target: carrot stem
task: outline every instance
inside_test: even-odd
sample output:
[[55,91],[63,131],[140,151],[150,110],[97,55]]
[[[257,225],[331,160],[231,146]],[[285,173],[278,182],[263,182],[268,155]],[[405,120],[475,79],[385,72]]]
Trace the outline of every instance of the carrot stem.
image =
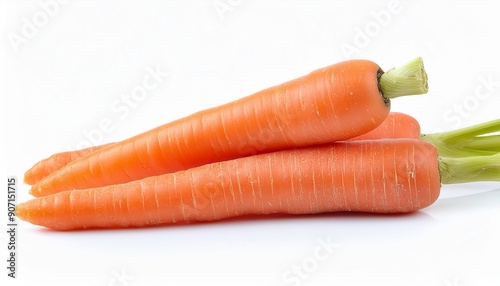
[[446,184],[450,184],[485,181],[500,181],[500,153],[488,156],[477,156],[456,158],[446,157],[439,157],[438,163],[441,179],[441,183]]
[[381,75],[379,81],[380,89],[384,97],[389,99],[409,95],[424,94],[428,92],[428,88],[427,75],[425,71],[422,58],[419,57],[411,61],[400,67],[390,69]]
[[435,146],[439,155],[438,163],[442,184],[449,184],[485,181],[500,181],[500,133],[500,119],[498,119],[450,131],[431,134],[422,134],[421,139]]
[[471,141],[466,144],[467,147],[473,149],[478,149],[487,151],[500,152],[500,134],[493,134],[495,135],[481,136],[476,137]]
[[421,137],[422,140],[432,144],[437,148],[440,156],[459,158],[457,157],[484,156],[494,155],[500,152],[500,129],[500,119],[494,120],[471,126],[450,131],[430,134],[423,134]]

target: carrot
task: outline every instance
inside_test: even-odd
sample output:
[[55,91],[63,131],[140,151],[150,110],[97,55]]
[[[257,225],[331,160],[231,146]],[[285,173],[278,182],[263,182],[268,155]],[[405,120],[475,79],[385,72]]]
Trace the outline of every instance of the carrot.
[[307,214],[346,211],[381,213],[401,213],[415,211],[430,205],[438,198],[440,187],[440,162],[436,150],[431,144],[415,139],[386,139],[369,141],[341,142],[319,146],[285,150],[214,163],[182,171],[152,177],[117,185],[61,192],[28,201],[17,206],[16,215],[20,218],[35,224],[59,230],[95,228],[138,227],[162,224],[209,221],[244,215],[258,215],[275,213],[292,214]]
[[75,151],[71,151],[56,153],[49,157],[38,162],[34,165],[29,170],[25,172],[24,177],[24,182],[31,185],[35,184],[52,173],[58,170],[74,160],[84,157],[92,153],[104,148],[113,145],[111,143],[90,147]]
[[211,221],[246,215],[262,215],[274,213],[291,214],[309,214],[344,211],[380,213],[402,213],[415,211],[431,205],[439,196],[441,184],[481,181],[500,181],[500,152],[495,155],[451,158],[438,156],[436,148],[432,144],[416,139],[403,138],[365,141],[339,142],[324,145],[285,150],[214,163],[182,171],[147,178],[122,184],[93,188],[60,192],[19,204],[16,208],[16,216],[34,224],[60,230],[99,228],[138,227],[166,224]]
[[[390,112],[386,119],[377,127],[371,131],[367,133],[347,140],[366,140],[388,138],[420,138],[420,126],[415,118],[403,113],[395,112]],[[105,147],[107,147],[116,143],[109,143],[79,150],[56,153],[38,162],[24,174],[24,182],[31,185],[38,183],[42,179],[71,162],[82,157],[84,157]]]
[[156,175],[182,170],[209,163],[237,158],[254,154],[343,140],[363,134],[377,127],[387,117],[390,107],[390,99],[399,96],[427,92],[427,80],[420,57],[400,68],[383,73],[378,65],[370,61],[362,60],[353,60],[339,63],[313,72],[303,77],[264,90],[230,103],[200,112],[161,126],[93,153],[69,163],[31,187],[30,193],[35,196],[42,196],[65,190],[95,187],[126,182]]
[[396,112],[391,112],[381,125],[370,131],[366,133],[356,137],[349,139],[350,140],[368,140],[388,138],[410,138],[419,139],[421,136],[420,126],[417,120],[411,116],[404,113]]

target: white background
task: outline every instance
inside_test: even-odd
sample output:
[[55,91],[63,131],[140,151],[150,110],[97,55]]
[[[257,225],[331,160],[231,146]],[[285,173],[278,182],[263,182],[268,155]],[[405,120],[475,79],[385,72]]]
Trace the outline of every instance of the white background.
[[[499,117],[500,91],[499,5],[491,1],[361,1],[254,1],[240,0],[168,1],[71,1],[65,2],[41,1],[3,1],[1,5],[1,104],[3,108],[1,178],[14,174],[19,178],[35,162],[56,152],[123,139],[193,112],[227,102],[348,58],[364,58],[377,62],[384,70],[419,56],[423,57],[429,77],[430,94],[393,100],[392,110],[406,112],[420,120],[423,133],[454,129]],[[443,186],[441,196],[433,206],[409,215],[328,214],[312,216],[230,220],[218,223],[126,230],[73,232],[53,232],[21,221],[18,231],[18,279],[7,279],[6,195],[1,196],[1,280],[2,285],[303,285],[424,285],[431,286],[500,285],[498,262],[500,255],[500,186],[494,182]],[[160,71],[158,81],[142,98],[126,103],[126,99],[152,71]],[[29,200],[28,186],[20,184],[17,202]],[[303,274],[293,274],[297,267]],[[102,128],[103,119],[109,126]]]

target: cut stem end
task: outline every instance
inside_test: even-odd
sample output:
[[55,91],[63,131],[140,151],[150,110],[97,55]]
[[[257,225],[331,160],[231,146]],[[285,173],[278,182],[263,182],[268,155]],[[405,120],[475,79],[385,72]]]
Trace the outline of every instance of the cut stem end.
[[419,57],[398,68],[393,68],[388,70],[382,74],[379,80],[380,89],[384,97],[390,99],[402,96],[421,94],[424,94],[428,92],[427,74],[424,68],[422,57]]

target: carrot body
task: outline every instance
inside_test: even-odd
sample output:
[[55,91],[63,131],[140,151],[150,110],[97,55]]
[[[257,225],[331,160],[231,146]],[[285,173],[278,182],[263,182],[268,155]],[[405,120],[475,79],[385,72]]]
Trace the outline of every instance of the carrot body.
[[[368,140],[390,138],[413,138],[417,139],[421,137],[420,130],[420,126],[417,120],[409,115],[397,112],[390,112],[386,119],[377,127],[367,133],[347,140]],[[32,185],[37,183],[42,179],[71,162],[82,157],[84,157],[103,148],[104,148],[116,143],[110,143],[80,150],[58,153],[54,154],[51,156],[38,162],[30,169],[25,174],[25,183]]]
[[33,186],[30,192],[35,196],[42,196],[66,190],[96,187],[127,182],[151,176],[178,171],[206,164],[254,154],[348,139],[365,133],[379,126],[389,113],[390,103],[379,93],[378,78],[381,73],[379,66],[368,60],[352,60],[317,70],[303,77],[261,91],[233,102],[197,113],[159,127],[88,155],[72,162],[48,176]]
[[350,140],[368,140],[390,138],[408,138],[421,139],[421,131],[420,126],[417,120],[411,116],[403,113],[395,112],[391,112],[381,125],[370,131],[362,135],[349,139]]
[[132,227],[200,221],[211,221],[243,215],[279,213],[292,214],[307,214],[344,211],[383,213],[399,213],[415,211],[433,203],[439,195],[440,182],[437,151],[431,144],[415,139],[388,139],[368,141],[342,142],[319,146],[274,152],[214,163],[178,172],[151,177],[123,184],[80,190],[66,191],[31,200],[17,206],[16,215],[22,219],[38,225],[60,230],[88,228]]
[[86,156],[92,153],[104,148],[113,145],[111,143],[101,145],[87,148],[75,151],[71,151],[56,153],[49,157],[38,162],[24,174],[24,183],[32,185],[37,183],[47,176],[63,167],[69,163],[75,160]]

